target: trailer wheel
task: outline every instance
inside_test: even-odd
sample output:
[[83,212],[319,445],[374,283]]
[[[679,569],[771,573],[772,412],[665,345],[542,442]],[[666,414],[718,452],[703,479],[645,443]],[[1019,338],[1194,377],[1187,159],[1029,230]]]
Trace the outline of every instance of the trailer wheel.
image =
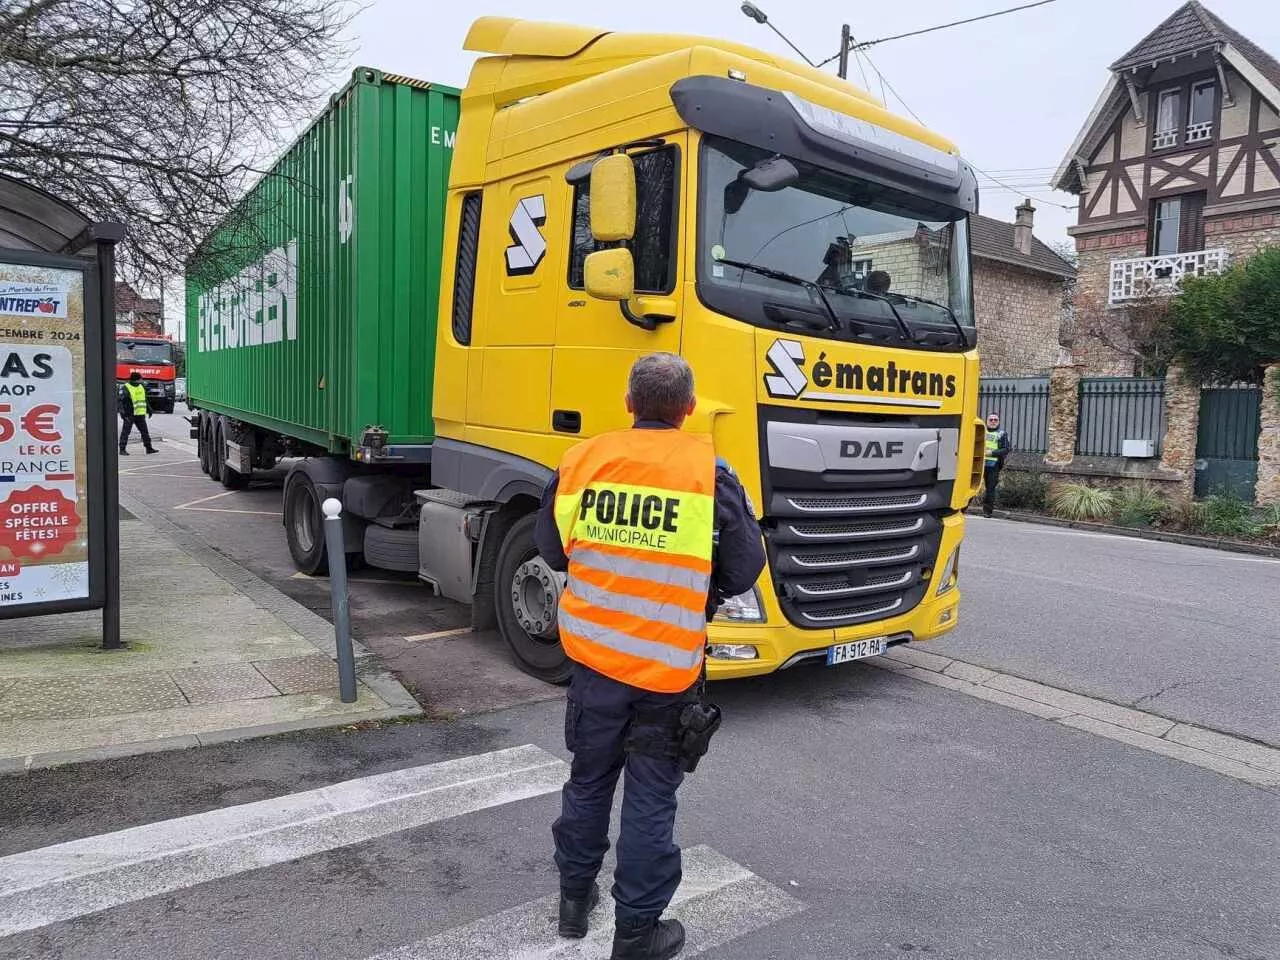
[[508,530],[498,553],[494,586],[494,606],[500,632],[510,647],[518,665],[524,672],[550,683],[562,684],[569,679],[571,664],[560,643],[554,624],[555,606],[559,596],[559,583],[545,581],[550,573],[538,556],[533,536],[537,514],[528,514],[515,522]]
[[214,477],[214,425],[213,418],[204,412],[199,415],[199,455],[201,468],[204,474],[212,480]]
[[298,471],[287,486],[284,499],[284,522],[289,549],[296,567],[301,572],[308,575],[324,575],[328,572],[326,549],[320,499],[313,481],[305,472]]
[[230,467],[226,461],[226,419],[219,417],[215,430],[216,439],[215,450],[215,477],[226,490],[242,490],[249,486],[250,478]]

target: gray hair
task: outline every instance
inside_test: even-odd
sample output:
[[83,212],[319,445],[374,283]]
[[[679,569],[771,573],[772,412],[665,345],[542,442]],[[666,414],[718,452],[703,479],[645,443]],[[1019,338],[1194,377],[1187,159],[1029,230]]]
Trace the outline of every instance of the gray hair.
[[654,420],[678,424],[684,419],[694,398],[694,376],[689,364],[680,356],[671,353],[659,352],[640,357],[632,366],[628,381],[628,394],[634,416],[639,420]]

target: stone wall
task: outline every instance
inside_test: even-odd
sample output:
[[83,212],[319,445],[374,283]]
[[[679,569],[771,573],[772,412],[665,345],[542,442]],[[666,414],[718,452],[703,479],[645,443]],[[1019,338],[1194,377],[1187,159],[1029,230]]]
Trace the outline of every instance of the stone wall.
[[1196,452],[1200,401],[1200,387],[1177,366],[1171,366],[1165,373],[1165,432],[1160,466],[1178,485],[1178,496],[1188,500],[1194,493]]
[[1075,238],[1078,255],[1076,301],[1076,326],[1072,340],[1073,359],[1091,376],[1132,376],[1135,370],[1132,357],[1113,348],[1088,332],[1091,324],[1115,322],[1123,325],[1125,317],[1122,308],[1112,309],[1108,307],[1110,287],[1110,265],[1112,260],[1143,257],[1147,254],[1147,232],[1145,228],[1127,228],[1118,231],[1080,235]]
[[1053,368],[1050,378],[1048,437],[1045,461],[1049,465],[1070,463],[1074,457],[1078,427],[1080,366],[1060,365]]
[[1027,376],[1047,374],[1058,359],[1064,279],[1052,275],[975,257],[973,267],[974,302],[978,328],[982,372],[984,376]]
[[1269,365],[1265,373],[1260,412],[1259,455],[1255,501],[1260,506],[1280,505],[1280,363]]
[[1224,247],[1229,251],[1231,264],[1241,263],[1267,247],[1280,246],[1280,211],[1266,211],[1210,218],[1206,217],[1204,224],[1206,250]]

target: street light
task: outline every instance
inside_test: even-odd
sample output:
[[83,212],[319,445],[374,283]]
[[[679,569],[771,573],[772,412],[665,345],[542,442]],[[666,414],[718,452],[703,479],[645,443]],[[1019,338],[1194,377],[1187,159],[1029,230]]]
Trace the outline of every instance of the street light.
[[811,67],[816,65],[804,53],[770,22],[765,12],[749,0],[744,0],[740,9],[745,15],[759,24],[768,26],[776,34]]

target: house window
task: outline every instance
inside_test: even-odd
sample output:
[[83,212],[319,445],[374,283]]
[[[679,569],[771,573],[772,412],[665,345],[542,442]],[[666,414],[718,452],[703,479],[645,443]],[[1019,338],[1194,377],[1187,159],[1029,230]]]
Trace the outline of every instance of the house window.
[[[633,156],[637,183],[637,203],[636,232],[629,244],[635,260],[635,289],[640,292],[665,294],[673,291],[675,270],[674,237],[677,154],[676,148],[671,147]],[[570,288],[582,289],[584,284],[584,266],[587,255],[603,247],[591,236],[589,178],[575,184],[572,246],[568,279]]]
[[1203,81],[1192,86],[1186,141],[1189,144],[1207,141],[1212,137],[1216,87],[1213,81]]
[[873,260],[868,258],[866,259],[854,259],[852,262],[852,273],[855,280],[862,281],[872,272],[873,266]]
[[1181,90],[1175,89],[1161,92],[1158,99],[1153,147],[1159,149],[1176,146],[1178,141],[1178,131],[1181,124]]
[[1151,230],[1151,256],[1169,256],[1198,251],[1204,248],[1203,222],[1202,215],[1205,194],[1201,193],[1192,193],[1160,199],[1153,203]]

